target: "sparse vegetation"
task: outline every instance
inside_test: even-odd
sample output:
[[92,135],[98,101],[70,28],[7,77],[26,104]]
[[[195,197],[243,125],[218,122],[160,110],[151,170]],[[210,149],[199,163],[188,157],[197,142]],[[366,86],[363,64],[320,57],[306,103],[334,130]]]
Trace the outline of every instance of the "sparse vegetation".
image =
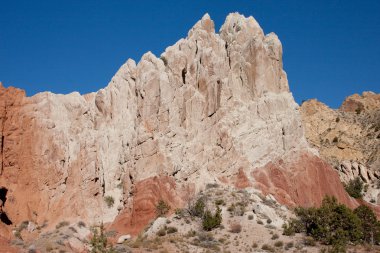
[[92,249],[91,248],[91,253],[114,253],[115,251],[112,245],[108,243],[107,237],[105,236],[104,231],[104,227],[102,223],[99,228],[99,232],[97,228],[92,229],[93,237],[92,237],[90,242]]
[[217,188],[220,186],[216,183],[209,183],[206,185],[206,189]]
[[230,212],[231,216],[242,216],[244,215],[247,204],[243,202],[240,202],[236,203],[232,203],[227,209],[228,212]]
[[303,240],[304,245],[307,246],[315,246],[316,244],[316,243],[313,237],[306,236]]
[[184,210],[180,208],[176,208],[178,209],[175,209],[175,217],[178,219],[180,219],[184,217]]
[[168,61],[167,60],[164,56],[160,56],[160,58],[163,62],[166,67],[168,65]]
[[17,228],[14,233],[14,236],[19,239],[22,240],[21,232],[28,227],[29,221],[23,221]]
[[157,235],[161,237],[166,235],[166,229],[165,228],[161,228],[161,229],[157,231]]
[[274,248],[273,248],[267,244],[265,244],[262,246],[262,250],[264,250],[270,252],[274,252],[275,251]]
[[215,201],[215,205],[219,206],[220,205],[224,206],[225,204],[224,200],[223,199],[219,199]]
[[285,246],[285,250],[288,250],[294,247],[294,243],[292,242],[288,242]]
[[284,243],[281,241],[276,241],[274,245],[274,246],[280,248],[278,247],[283,247]]
[[279,237],[279,235],[277,234],[273,234],[271,238],[273,240],[277,240]]
[[111,208],[114,204],[114,198],[111,196],[105,196],[104,200],[108,208]]
[[160,200],[159,201],[156,206],[156,216],[158,217],[162,217],[166,215],[170,210],[170,206],[163,200],[162,199]]
[[289,236],[293,236],[295,233],[299,233],[302,232],[303,228],[303,225],[301,221],[296,219],[291,219],[286,223],[284,223],[282,227],[283,227],[283,235]]
[[194,204],[190,203],[189,206],[188,211],[191,216],[198,217],[203,217],[205,210],[205,202],[203,198],[201,197],[202,198],[198,198],[196,202]]
[[167,234],[170,234],[178,232],[178,229],[175,227],[167,227]]

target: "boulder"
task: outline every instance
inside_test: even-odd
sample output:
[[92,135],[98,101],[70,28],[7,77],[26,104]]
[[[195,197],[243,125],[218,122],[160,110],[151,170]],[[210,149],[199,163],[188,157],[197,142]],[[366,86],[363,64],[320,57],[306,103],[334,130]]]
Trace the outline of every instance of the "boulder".
[[132,238],[131,235],[123,235],[119,237],[117,241],[118,244],[121,244],[128,240],[130,240]]

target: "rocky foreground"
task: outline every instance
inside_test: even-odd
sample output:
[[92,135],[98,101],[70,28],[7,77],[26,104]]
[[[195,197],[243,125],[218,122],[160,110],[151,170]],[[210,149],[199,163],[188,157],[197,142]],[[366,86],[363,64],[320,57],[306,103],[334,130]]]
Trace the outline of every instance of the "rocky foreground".
[[[213,22],[207,14],[189,31],[188,36],[167,49],[159,58],[149,52],[137,63],[130,59],[117,72],[106,88],[83,96],[78,93],[63,95],[46,92],[27,98],[22,90],[0,86],[0,194],[1,203],[0,244],[12,244],[14,252],[37,249],[42,252],[62,250],[80,252],[89,250],[90,226],[104,223],[111,239],[115,242],[121,235],[130,235],[135,238],[149,230],[156,218],[157,204],[162,200],[170,206],[169,216],[173,218],[175,209],[185,207],[189,201],[212,185],[232,200],[239,195],[245,196],[246,208],[240,218],[258,226],[258,237],[247,244],[240,238],[239,251],[229,248],[230,252],[255,251],[254,243],[264,243],[269,238],[261,235],[280,233],[282,224],[291,213],[288,209],[297,206],[309,207],[319,205],[326,194],[336,196],[340,202],[353,208],[359,205],[358,201],[348,196],[340,180],[339,174],[331,165],[335,160],[329,159],[321,144],[319,130],[314,133],[314,115],[312,101],[300,108],[293,99],[282,64],[282,45],[274,33],[266,35],[255,20],[235,13],[229,16],[217,34]],[[377,158],[363,153],[362,159],[377,165]],[[184,252],[182,248],[169,246],[150,250],[165,250]],[[186,226],[180,222],[176,225],[185,228],[177,233],[187,234],[192,225]],[[229,217],[228,207],[233,203],[227,203],[221,209],[224,217]],[[248,223],[242,227],[247,236],[252,232]],[[270,219],[265,230],[257,221]],[[139,253],[138,248],[128,244],[122,250],[133,250]],[[224,218],[226,230],[235,221]],[[203,250],[201,245],[186,251]],[[377,177],[375,170],[368,177]],[[270,208],[265,207],[269,198],[271,204]]]

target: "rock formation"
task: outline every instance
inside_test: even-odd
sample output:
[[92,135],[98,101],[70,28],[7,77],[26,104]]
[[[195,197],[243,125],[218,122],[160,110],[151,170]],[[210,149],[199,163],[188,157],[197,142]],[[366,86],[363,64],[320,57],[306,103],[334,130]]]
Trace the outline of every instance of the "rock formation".
[[189,31],[188,36],[167,49],[159,58],[148,51],[138,63],[130,59],[120,68],[107,86],[97,92],[84,95],[75,92],[67,95],[53,94],[47,91],[28,98],[20,89],[0,87],[0,103],[1,167],[0,186],[7,188],[7,199],[3,208],[14,225],[26,220],[52,227],[60,221],[113,222],[118,231],[138,233],[155,215],[155,206],[159,199],[164,199],[173,207],[184,205],[190,195],[204,188],[207,183],[219,183],[243,188],[257,187],[267,194],[273,194],[281,204],[310,206],[319,204],[325,194],[335,195],[343,202],[352,206],[357,204],[345,194],[336,172],[316,155],[316,151],[309,147],[304,135],[299,108],[289,91],[288,81],[282,65],[282,46],[276,35],[272,33],[265,35],[256,21],[251,17],[247,18],[235,13],[228,16],[219,33],[215,33],[214,22],[206,15]]
[[361,96],[357,94],[351,96],[347,98],[339,109],[335,110],[329,108],[322,103],[314,99],[304,102],[301,107],[302,119],[304,123],[306,137],[311,145],[319,150],[321,157],[327,161],[339,172],[341,180],[346,183],[358,176],[365,183],[369,185],[370,189],[366,197],[368,201],[378,202],[380,198],[378,187],[380,175],[380,94],[375,94],[371,92],[364,92]]

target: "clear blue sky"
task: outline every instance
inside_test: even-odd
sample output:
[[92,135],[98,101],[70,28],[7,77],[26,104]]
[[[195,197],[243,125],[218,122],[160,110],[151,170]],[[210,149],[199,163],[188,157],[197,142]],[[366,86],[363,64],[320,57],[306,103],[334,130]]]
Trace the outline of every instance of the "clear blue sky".
[[25,89],[28,95],[47,90],[57,93],[68,93],[72,91],[83,93],[95,91],[105,86],[117,70],[129,57],[138,61],[145,52],[150,51],[159,56],[164,49],[186,35],[189,30],[207,11],[215,22],[218,31],[228,13],[237,11],[247,16],[253,15],[263,28],[265,33],[275,32],[283,43],[284,53],[284,67],[288,75],[290,87],[297,102],[315,97],[333,107],[338,107],[346,96],[368,90],[380,92],[380,0],[374,0],[208,0],[176,1],[78,0],[40,0],[36,1],[0,0],[0,80],[6,86],[15,86]]

